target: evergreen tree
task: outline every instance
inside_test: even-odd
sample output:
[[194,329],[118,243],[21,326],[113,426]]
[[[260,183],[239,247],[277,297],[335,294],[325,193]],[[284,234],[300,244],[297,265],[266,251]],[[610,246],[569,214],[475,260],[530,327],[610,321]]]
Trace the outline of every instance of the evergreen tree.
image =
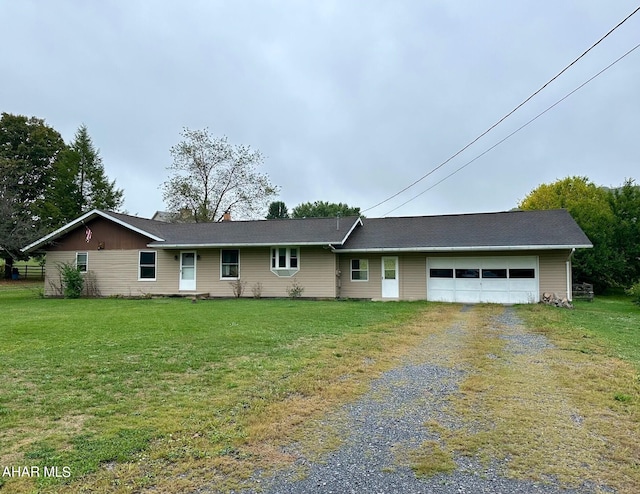
[[76,133],[74,140],[70,145],[72,162],[75,161],[77,170],[75,180],[81,201],[80,210],[84,212],[95,208],[99,209],[118,210],[123,204],[123,190],[115,188],[115,180],[111,181],[106,176],[102,160],[88,133],[87,127],[83,123]]
[[289,217],[288,209],[283,201],[273,201],[269,206],[268,215],[267,213],[266,219],[284,219]]
[[65,151],[61,153],[55,167],[55,173],[46,197],[46,202],[43,206],[43,216],[46,220],[49,228],[54,228],[66,223],[91,209],[119,210],[123,202],[123,190],[116,188],[115,180],[111,181],[106,176],[102,160],[88,133],[87,127],[83,124],[78,129],[73,140]]

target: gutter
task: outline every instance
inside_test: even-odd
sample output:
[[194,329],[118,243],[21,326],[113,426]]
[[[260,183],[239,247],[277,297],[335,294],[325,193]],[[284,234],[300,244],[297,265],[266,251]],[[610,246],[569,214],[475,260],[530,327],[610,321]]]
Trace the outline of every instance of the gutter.
[[153,248],[166,250],[185,249],[225,248],[252,247],[271,247],[290,246],[292,247],[307,246],[327,247],[327,245],[333,250],[335,249],[332,244],[328,244],[325,242],[297,242],[256,243],[245,242],[241,243],[206,243],[198,244],[160,243],[151,243],[147,244],[147,248]]
[[583,248],[591,248],[594,246],[589,244],[587,245],[532,245],[510,246],[476,246],[454,247],[413,247],[397,248],[391,247],[379,248],[347,249],[333,248],[334,251],[342,253],[381,253],[404,252],[457,252],[480,251],[520,251],[543,250],[557,250]]

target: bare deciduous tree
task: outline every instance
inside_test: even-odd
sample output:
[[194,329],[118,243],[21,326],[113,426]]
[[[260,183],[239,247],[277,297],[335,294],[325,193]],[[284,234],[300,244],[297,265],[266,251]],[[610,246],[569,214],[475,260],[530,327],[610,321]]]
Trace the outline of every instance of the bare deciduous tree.
[[185,128],[182,133],[183,140],[170,149],[174,163],[168,168],[171,174],[169,179],[161,185],[165,202],[177,221],[188,221],[203,222],[220,221],[225,211],[231,211],[234,216],[248,219],[264,217],[264,212],[270,199],[277,194],[277,187],[272,185],[267,175],[259,172],[258,168],[264,161],[263,155],[247,146],[230,144],[226,136],[219,138],[212,137],[207,129],[201,130],[192,130]]

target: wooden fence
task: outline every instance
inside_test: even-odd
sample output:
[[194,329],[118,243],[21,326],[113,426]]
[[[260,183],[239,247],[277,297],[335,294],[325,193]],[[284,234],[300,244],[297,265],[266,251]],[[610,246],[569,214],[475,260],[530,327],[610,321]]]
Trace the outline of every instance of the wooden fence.
[[[18,263],[14,263],[12,271],[12,279],[19,279],[26,280],[24,279],[35,280],[44,280],[45,274],[45,267],[43,266],[30,264]],[[0,275],[0,278],[4,273],[4,265]]]
[[593,285],[588,283],[583,283],[579,284],[573,284],[572,289],[572,298],[575,300],[585,300],[592,301],[594,297]]

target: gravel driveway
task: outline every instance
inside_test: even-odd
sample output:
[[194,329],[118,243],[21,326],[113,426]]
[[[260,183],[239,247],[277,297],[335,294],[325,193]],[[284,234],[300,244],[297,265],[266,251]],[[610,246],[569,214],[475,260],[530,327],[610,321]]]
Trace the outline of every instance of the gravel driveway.
[[[505,493],[581,493],[614,492],[606,488],[584,485],[578,489],[564,489],[552,482],[540,483],[510,479],[501,475],[501,465],[497,462],[489,468],[470,458],[455,458],[456,468],[453,473],[439,474],[429,478],[418,478],[399,454],[418,447],[423,441],[440,439],[424,427],[425,422],[434,419],[443,426],[454,428],[459,426],[455,415],[448,413],[448,397],[455,393],[466,372],[451,366],[439,365],[426,355],[434,355],[434,345],[456,345],[461,332],[467,331],[464,314],[460,321],[447,329],[445,338],[434,340],[428,338],[402,365],[386,373],[372,384],[371,390],[357,402],[348,405],[325,420],[335,422],[344,435],[344,443],[339,449],[323,457],[321,461],[312,461],[293,446],[291,451],[299,458],[294,466],[271,477],[256,477],[256,487],[243,491],[244,494],[255,493],[277,494],[294,493],[435,493]],[[527,333],[523,330],[500,335],[508,340],[507,351],[516,354],[523,352],[540,352],[552,345],[544,336]],[[513,309],[507,307],[501,315],[494,318],[496,329],[522,325]],[[473,308],[463,307],[462,311],[471,313]]]

